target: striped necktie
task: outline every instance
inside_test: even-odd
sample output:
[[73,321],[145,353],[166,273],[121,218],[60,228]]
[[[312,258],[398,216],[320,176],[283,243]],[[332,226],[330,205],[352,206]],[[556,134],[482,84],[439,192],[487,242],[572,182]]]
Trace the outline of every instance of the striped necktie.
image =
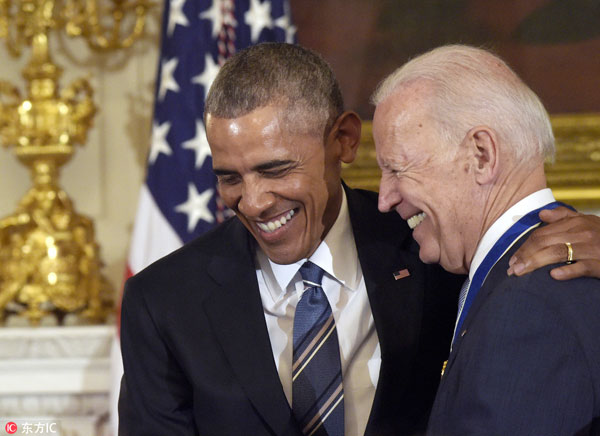
[[344,414],[342,377],[338,338],[332,311],[321,285],[324,270],[307,260],[299,270],[306,288],[295,310],[293,337],[292,400],[292,410],[301,427],[303,434],[309,436],[344,436]]

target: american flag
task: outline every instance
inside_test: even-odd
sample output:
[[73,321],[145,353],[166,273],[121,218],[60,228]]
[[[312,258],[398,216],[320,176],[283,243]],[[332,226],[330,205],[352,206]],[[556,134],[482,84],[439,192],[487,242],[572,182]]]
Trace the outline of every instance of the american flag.
[[[291,22],[288,0],[165,0],[159,66],[155,95],[155,104],[146,180],[141,189],[127,268],[127,277],[135,274],[150,264],[223,221],[229,215],[216,192],[216,180],[212,170],[212,162],[203,122],[204,100],[221,64],[236,51],[253,44],[266,41],[295,42],[295,28]],[[122,368],[118,346],[115,345],[111,407],[111,426],[115,436],[117,423],[116,405]]]

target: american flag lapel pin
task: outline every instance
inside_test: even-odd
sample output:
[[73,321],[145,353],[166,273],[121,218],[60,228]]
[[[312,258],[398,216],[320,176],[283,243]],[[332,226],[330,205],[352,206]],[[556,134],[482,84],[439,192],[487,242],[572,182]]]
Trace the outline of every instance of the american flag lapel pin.
[[404,278],[410,276],[410,273],[408,269],[403,269],[393,273],[394,278],[395,280],[399,280]]

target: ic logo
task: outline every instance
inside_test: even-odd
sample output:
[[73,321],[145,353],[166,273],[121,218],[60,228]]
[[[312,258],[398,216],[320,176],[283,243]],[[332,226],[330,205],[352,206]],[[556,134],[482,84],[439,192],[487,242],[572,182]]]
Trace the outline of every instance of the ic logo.
[[5,426],[5,431],[9,434],[13,434],[17,432],[17,424],[16,424],[13,422],[8,422]]

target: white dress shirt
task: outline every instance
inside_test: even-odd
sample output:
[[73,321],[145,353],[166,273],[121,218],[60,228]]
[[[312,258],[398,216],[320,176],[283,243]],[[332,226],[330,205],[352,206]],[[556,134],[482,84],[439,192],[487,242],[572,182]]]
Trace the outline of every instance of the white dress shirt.
[[487,254],[506,231],[526,214],[547,204],[556,201],[550,188],[546,188],[535,192],[524,198],[515,204],[502,214],[490,227],[486,232],[480,241],[477,247],[470,267],[469,278],[472,281],[475,272]]
[[[472,282],[475,273],[491,249],[506,231],[526,214],[547,204],[556,201],[550,188],[546,188],[535,192],[524,198],[515,204],[502,214],[489,228],[481,239],[476,249],[469,271],[469,281]],[[461,313],[462,309],[457,316],[457,323]],[[520,239],[520,237],[515,240],[511,246]]]
[[[338,336],[343,379],[345,424],[345,436],[363,435],[369,418],[379,374],[381,360],[379,343],[351,226],[345,192],[339,215],[329,232],[309,260],[324,270],[322,286],[332,309]],[[269,335],[275,361],[284,392],[290,405],[292,404],[292,372],[293,326],[295,309],[304,289],[299,269],[306,259],[287,265],[276,264],[270,260],[259,247],[256,254],[257,277]]]

